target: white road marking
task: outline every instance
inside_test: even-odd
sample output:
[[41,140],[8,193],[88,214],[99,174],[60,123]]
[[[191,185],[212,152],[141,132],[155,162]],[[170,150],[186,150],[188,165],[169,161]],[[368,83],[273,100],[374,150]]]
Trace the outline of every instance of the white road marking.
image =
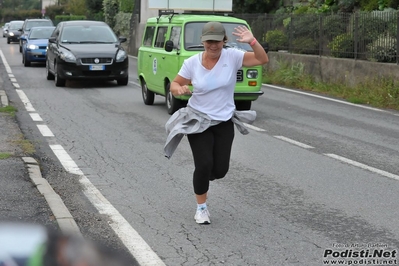
[[44,137],[54,137],[54,135],[47,125],[37,125],[38,128],[41,133]]
[[17,82],[16,78],[10,78],[10,79],[12,83],[16,83]]
[[0,56],[2,59],[4,65],[6,69],[7,73],[10,73],[8,74],[12,73],[11,69],[7,61],[6,60],[6,59],[2,51],[0,49]]
[[67,172],[77,175],[81,176],[84,174],[83,173],[79,168],[77,165],[65,150],[61,145],[50,145],[50,147],[53,151],[56,156],[59,160]]
[[32,111],[34,112],[35,110],[29,100],[25,93],[21,90],[17,89],[16,91],[25,107],[28,112]]
[[363,169],[376,173],[383,176],[397,180],[399,180],[399,176],[382,170],[363,164],[349,159],[338,155],[332,154],[323,154],[327,156],[346,163]]
[[313,147],[308,145],[291,139],[283,136],[273,136],[276,138],[290,143],[306,149],[311,149],[315,147]]
[[29,113],[30,117],[31,115],[32,120],[36,122],[40,122],[43,121],[43,120],[39,114],[37,113]]
[[141,84],[137,83],[138,82],[129,81],[129,83],[131,83],[139,87],[141,87]]
[[64,167],[66,171],[80,176],[79,181],[83,185],[85,194],[90,201],[97,209],[99,213],[107,215],[113,221],[110,225],[111,227],[134,257],[140,266],[165,266],[164,262],[159,257],[126,220],[88,179],[83,173],[61,145],[50,145],[50,147]]
[[261,84],[264,86],[273,88],[285,91],[287,91],[303,95],[305,95],[309,96],[326,100],[339,103],[357,107],[375,111],[388,113],[392,114],[397,115],[388,111],[363,105],[355,104],[348,102],[340,100],[330,98],[313,94],[295,90],[284,88],[278,86],[266,84]]
[[246,127],[256,131],[263,132],[267,130],[251,125],[252,124],[243,123],[245,126]]

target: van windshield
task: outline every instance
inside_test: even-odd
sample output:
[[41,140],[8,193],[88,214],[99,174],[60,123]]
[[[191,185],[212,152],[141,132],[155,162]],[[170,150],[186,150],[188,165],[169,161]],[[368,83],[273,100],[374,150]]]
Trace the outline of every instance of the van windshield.
[[[189,51],[193,50],[200,51],[204,50],[201,40],[202,29],[206,22],[193,22],[185,24],[184,42],[184,46],[185,50],[189,50]],[[236,41],[237,37],[231,34],[237,26],[246,26],[243,24],[233,23],[221,22],[225,28],[227,37],[226,48],[231,48],[242,49],[246,51],[253,51],[250,45],[246,43],[241,43]]]

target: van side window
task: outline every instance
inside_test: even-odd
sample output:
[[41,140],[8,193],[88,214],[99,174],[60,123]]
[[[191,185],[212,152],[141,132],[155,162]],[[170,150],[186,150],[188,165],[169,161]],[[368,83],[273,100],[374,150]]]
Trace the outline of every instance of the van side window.
[[146,46],[151,46],[152,44],[153,37],[155,32],[155,27],[153,26],[148,26],[145,31],[145,34],[143,40],[143,45]]
[[173,41],[174,47],[175,49],[180,47],[180,39],[181,31],[181,27],[172,27],[170,38],[171,41]]
[[169,28],[165,27],[158,27],[158,30],[157,35],[155,41],[154,47],[164,48],[165,41],[166,37],[167,29]]

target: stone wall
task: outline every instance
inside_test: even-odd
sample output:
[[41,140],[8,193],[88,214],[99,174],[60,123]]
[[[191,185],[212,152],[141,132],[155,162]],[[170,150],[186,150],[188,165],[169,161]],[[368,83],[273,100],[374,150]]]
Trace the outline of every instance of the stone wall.
[[314,77],[315,80],[328,83],[333,82],[339,82],[351,86],[358,84],[367,79],[379,78],[383,77],[392,78],[399,81],[399,65],[390,63],[381,63],[350,59],[344,59],[329,57],[324,57],[309,55],[292,54],[284,52],[269,52],[269,63],[264,67],[274,70],[278,68],[279,62],[286,62],[290,65],[294,65],[298,63],[304,63],[304,72]]

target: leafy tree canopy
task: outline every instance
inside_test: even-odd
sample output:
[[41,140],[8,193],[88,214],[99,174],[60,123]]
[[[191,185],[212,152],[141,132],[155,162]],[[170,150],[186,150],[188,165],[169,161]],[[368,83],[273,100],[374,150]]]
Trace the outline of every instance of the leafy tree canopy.
[[233,9],[234,13],[268,13],[273,10],[274,7],[275,9],[275,2],[277,1],[271,0],[233,0]]

